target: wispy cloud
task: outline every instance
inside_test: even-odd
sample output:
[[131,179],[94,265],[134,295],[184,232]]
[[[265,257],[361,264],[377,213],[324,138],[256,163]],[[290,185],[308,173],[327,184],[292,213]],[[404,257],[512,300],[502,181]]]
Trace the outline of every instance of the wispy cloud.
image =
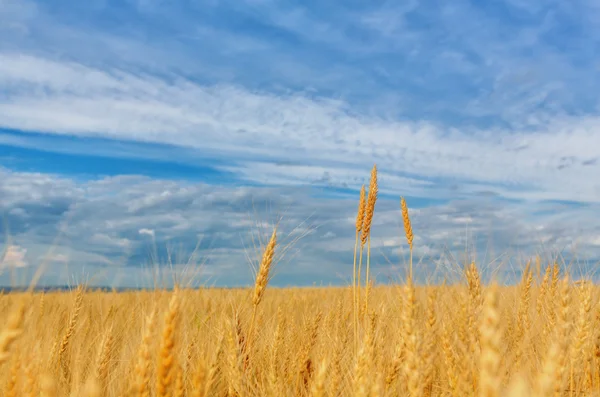
[[[592,179],[600,170],[596,160],[599,156],[600,136],[594,132],[599,123],[596,117],[580,118],[559,117],[538,131],[517,132],[498,129],[462,131],[430,122],[403,122],[352,114],[338,101],[294,95],[285,96],[251,92],[231,86],[204,86],[182,79],[169,82],[154,77],[138,76],[122,71],[102,71],[78,64],[50,61],[24,55],[0,55],[0,84],[7,86],[7,99],[0,104],[0,123],[7,128],[84,136],[101,136],[113,139],[160,143],[193,148],[236,160],[248,175],[260,175],[261,180],[289,178],[306,183],[322,176],[324,168],[336,183],[355,187],[360,183],[350,175],[374,162],[380,164],[384,176],[403,177],[427,181],[439,178],[455,180],[459,183],[485,183],[509,197],[595,201],[599,199],[600,185]],[[290,161],[302,166],[280,165]],[[392,189],[391,184],[382,188]]]

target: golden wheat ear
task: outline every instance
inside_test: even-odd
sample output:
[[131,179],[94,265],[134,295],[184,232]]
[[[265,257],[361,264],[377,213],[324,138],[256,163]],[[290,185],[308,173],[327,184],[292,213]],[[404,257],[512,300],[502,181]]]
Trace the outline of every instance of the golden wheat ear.
[[169,307],[165,317],[157,367],[157,380],[156,385],[157,393],[157,397],[170,397],[172,394],[173,382],[177,364],[175,355],[176,333],[179,322],[180,306],[178,289],[176,288],[173,292],[171,299],[169,303]]
[[263,254],[256,277],[254,291],[252,298],[252,302],[253,310],[252,317],[248,332],[247,348],[249,349],[253,341],[255,323],[258,307],[262,301],[267,286],[270,279],[270,273],[273,263],[275,253],[275,249],[277,245],[277,229],[275,226],[270,239],[264,250]]
[[499,299],[498,286],[494,283],[488,289],[485,297],[481,322],[480,327],[480,341],[481,345],[480,360],[480,382],[479,384],[481,396],[498,396],[502,383],[500,368],[502,349],[502,337],[501,322],[499,310]]

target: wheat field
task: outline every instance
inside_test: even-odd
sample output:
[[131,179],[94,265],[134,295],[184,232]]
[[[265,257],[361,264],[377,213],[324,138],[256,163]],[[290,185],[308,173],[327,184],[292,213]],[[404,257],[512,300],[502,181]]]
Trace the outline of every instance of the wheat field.
[[475,262],[464,267],[462,282],[432,286],[413,283],[413,233],[406,200],[400,202],[410,259],[404,285],[377,285],[370,276],[370,233],[377,195],[377,170],[374,166],[368,190],[362,188],[357,209],[355,259],[346,272],[352,271],[352,285],[346,287],[280,289],[268,287],[278,242],[276,227],[264,248],[253,289],[178,288],[116,293],[97,291],[80,286],[69,292],[25,292],[0,295],[0,388],[2,396],[184,396],[195,397],[220,396],[546,396],[600,396],[600,313],[596,308],[598,288],[590,282],[572,282],[567,270],[554,263],[542,264],[538,257],[526,264],[519,284],[506,287],[495,282],[484,285]]

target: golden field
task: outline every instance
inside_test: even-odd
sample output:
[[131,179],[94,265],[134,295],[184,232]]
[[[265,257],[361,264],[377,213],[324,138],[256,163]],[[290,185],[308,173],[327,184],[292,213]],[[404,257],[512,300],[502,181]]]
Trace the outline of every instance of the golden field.
[[277,228],[264,248],[253,289],[194,289],[154,290],[118,293],[95,291],[81,286],[68,292],[1,294],[0,299],[0,389],[3,396],[403,396],[600,396],[600,313],[596,308],[598,288],[589,282],[573,283],[565,269],[535,259],[526,266],[518,286],[483,285],[477,265],[466,265],[461,283],[436,286],[415,285],[412,280],[412,229],[405,200],[400,201],[410,257],[405,285],[375,285],[369,277],[370,226],[375,208],[377,181],[374,167],[369,188],[361,191],[356,224],[356,255],[351,286],[337,288],[279,289],[267,287],[277,246]]

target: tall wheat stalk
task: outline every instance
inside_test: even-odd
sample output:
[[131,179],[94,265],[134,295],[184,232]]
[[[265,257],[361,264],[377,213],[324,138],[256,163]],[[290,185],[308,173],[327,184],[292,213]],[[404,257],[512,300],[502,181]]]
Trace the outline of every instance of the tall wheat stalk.
[[412,281],[413,277],[413,238],[414,238],[408,209],[407,204],[403,196],[401,199],[401,206],[403,222],[405,231],[405,235],[409,246],[410,257],[409,262],[409,274],[408,276]]
[[[358,294],[357,289],[360,282],[360,274],[357,274],[357,257],[359,241],[363,227],[366,210],[366,195],[364,183],[361,188],[360,195],[359,204],[356,219],[356,223],[355,227],[356,233],[354,250],[353,273],[353,306],[354,322],[353,322],[355,349],[355,354],[358,350]],[[362,257],[362,248],[360,251]]]
[[[367,243],[366,268],[365,287],[370,283],[370,250],[371,246],[370,242],[370,238],[372,223],[378,191],[377,172],[377,167],[374,165],[371,172],[371,177],[369,185],[369,189],[367,199],[365,218],[362,235],[361,236],[361,252],[359,264],[359,278],[360,276],[360,269],[362,262],[362,247]],[[368,295],[365,298],[365,312],[368,312]],[[359,290],[359,299],[360,297],[360,288]]]
[[253,293],[252,304],[253,308],[252,315],[247,337],[246,346],[242,346],[249,355],[250,353],[251,346],[253,342],[254,331],[258,307],[262,300],[268,283],[270,278],[269,275],[273,262],[273,260],[277,243],[277,228],[275,227],[272,233],[270,240],[265,248],[261,262],[256,276],[254,294]]

